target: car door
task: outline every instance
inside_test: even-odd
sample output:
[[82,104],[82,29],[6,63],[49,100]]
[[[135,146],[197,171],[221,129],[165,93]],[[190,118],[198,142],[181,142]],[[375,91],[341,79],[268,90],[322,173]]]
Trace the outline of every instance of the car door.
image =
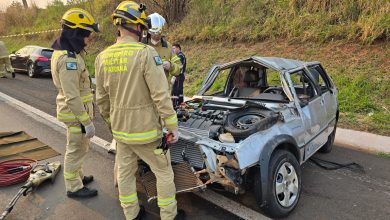
[[314,83],[316,83],[322,98],[326,112],[326,122],[329,127],[333,129],[334,123],[335,121],[338,108],[337,98],[336,95],[336,91],[329,77],[326,73],[325,71],[320,64],[309,66],[308,69],[312,75],[317,81]]
[[12,68],[19,69],[19,71],[22,67],[21,63],[22,59],[22,55],[26,49],[27,48],[22,48],[20,49],[13,54],[12,53],[10,57],[11,65],[14,67]]
[[294,89],[293,93],[297,100],[298,106],[301,110],[301,115],[303,122],[305,126],[305,158],[309,157],[317,151],[327,140],[327,135],[323,133],[327,126],[326,122],[327,120],[327,115],[324,101],[316,86],[311,77],[309,77],[309,73],[303,69],[296,71],[289,74],[290,79]]
[[21,54],[20,59],[21,69],[25,70],[26,72],[27,70],[28,65],[30,58],[30,57],[34,51],[34,48],[32,47],[26,47],[26,49],[25,49],[23,54]]

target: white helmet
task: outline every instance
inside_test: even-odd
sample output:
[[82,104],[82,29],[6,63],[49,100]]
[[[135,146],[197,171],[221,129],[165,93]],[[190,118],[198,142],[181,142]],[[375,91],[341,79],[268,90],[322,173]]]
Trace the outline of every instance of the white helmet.
[[161,15],[157,13],[153,13],[147,17],[147,21],[149,25],[149,30],[147,31],[151,34],[161,34],[164,26],[166,22],[166,20]]

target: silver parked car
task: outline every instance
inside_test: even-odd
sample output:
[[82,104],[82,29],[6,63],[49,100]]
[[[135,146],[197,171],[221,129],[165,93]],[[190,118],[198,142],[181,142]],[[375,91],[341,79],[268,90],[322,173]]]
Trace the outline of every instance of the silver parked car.
[[[197,95],[192,100],[188,101],[177,110],[180,123],[180,141],[171,147],[171,157],[174,164],[189,163],[200,182],[207,185],[212,183],[222,185],[225,190],[236,194],[247,193],[255,194],[259,206],[271,217],[280,217],[287,216],[297,205],[301,190],[301,170],[300,166],[318,151],[330,153],[335,136],[337,122],[339,113],[336,88],[331,79],[319,62],[306,62],[281,58],[269,57],[252,57],[219,65],[214,65],[205,79]],[[174,179],[189,178],[184,175],[177,173]]]

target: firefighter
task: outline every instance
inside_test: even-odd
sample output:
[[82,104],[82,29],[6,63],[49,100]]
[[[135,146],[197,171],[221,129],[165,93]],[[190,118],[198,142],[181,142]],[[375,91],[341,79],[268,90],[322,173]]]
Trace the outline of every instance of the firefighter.
[[[163,29],[165,25],[166,21],[161,15],[157,13],[150,14],[147,19],[147,22],[150,28],[149,28],[147,37],[143,39],[143,42],[153,47],[157,52],[161,58],[163,62],[163,68],[169,84],[171,82],[170,77],[179,75],[182,67],[180,60],[180,58],[174,55],[171,50],[171,44],[163,36]],[[171,88],[170,84],[169,88]]]
[[146,34],[147,28],[145,6],[131,1],[123,1],[117,7],[111,17],[118,30],[118,37],[116,43],[102,51],[97,57],[95,62],[96,80],[96,100],[101,114],[111,130],[116,143],[116,160],[119,197],[126,219],[141,219],[145,212],[144,207],[139,205],[136,187],[136,179],[135,175],[138,168],[137,159],[142,160],[149,165],[157,180],[157,203],[160,208],[160,215],[162,220],[181,219],[185,212],[177,212],[176,190],[174,183],[174,177],[169,150],[165,153],[160,147],[162,140],[162,127],[165,126],[172,137],[172,142],[178,142],[178,132],[177,117],[171,102],[168,85],[163,68],[163,62],[154,48],[140,42],[142,37]]
[[11,72],[13,78],[15,78],[15,75],[13,67],[11,65],[8,52],[3,41],[0,41],[0,78],[7,78],[6,73],[7,72]]
[[53,43],[52,47],[54,50],[52,57],[51,66],[53,82],[58,90],[58,94],[56,99],[57,107],[57,119],[67,125],[67,142],[64,163],[64,177],[67,196],[71,198],[76,197],[83,198],[97,196],[97,190],[84,187],[93,180],[93,176],[83,176],[82,167],[85,156],[89,148],[89,139],[95,135],[95,128],[92,120],[94,115],[93,110],[93,97],[89,75],[85,62],[85,47],[91,40],[91,33],[99,31],[98,26],[92,15],[83,9],[74,8],[67,11],[62,18],[62,31],[60,37]]

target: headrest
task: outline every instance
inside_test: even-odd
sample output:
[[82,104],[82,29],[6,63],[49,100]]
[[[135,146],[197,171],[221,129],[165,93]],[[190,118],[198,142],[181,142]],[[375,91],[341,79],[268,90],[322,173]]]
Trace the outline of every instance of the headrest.
[[246,82],[250,83],[251,82],[258,82],[259,80],[259,75],[257,71],[253,70],[249,70],[246,72],[245,73],[243,81]]

